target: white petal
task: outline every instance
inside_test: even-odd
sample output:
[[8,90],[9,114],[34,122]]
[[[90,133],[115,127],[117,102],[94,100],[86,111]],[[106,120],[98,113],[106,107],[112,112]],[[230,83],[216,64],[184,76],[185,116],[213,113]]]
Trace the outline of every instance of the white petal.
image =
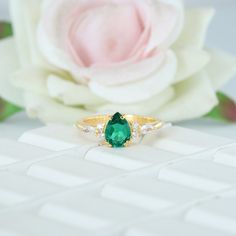
[[38,49],[36,38],[36,31],[38,23],[40,16],[40,8],[42,1],[40,0],[26,0],[22,1],[16,0],[10,0],[10,6],[11,18],[13,23],[14,31],[14,36],[16,40],[17,47],[17,51],[19,56],[21,65],[23,66],[27,66],[31,63],[38,65],[45,65],[47,64],[42,57]]
[[146,59],[140,62],[136,63],[131,63],[118,65],[107,68],[91,68],[87,70],[88,71],[83,74],[87,77],[92,79],[90,80],[105,85],[110,85],[121,84],[139,80],[152,73],[158,69],[162,64],[164,59],[165,59],[165,53],[163,52],[159,52],[158,55]]
[[[151,37],[148,43],[147,50],[146,48],[147,51],[151,50],[157,46],[163,48],[168,48],[179,36],[182,30],[184,23],[184,8],[183,4],[181,0],[160,0],[162,1],[153,0],[151,6],[153,9],[152,22]],[[172,20],[176,22],[173,22],[174,27],[173,27],[172,31],[170,31],[168,36],[164,41],[159,44],[160,37],[160,31],[165,31],[168,25],[168,21],[169,21]],[[176,10],[177,16],[176,20],[175,18],[171,19],[173,13],[171,12],[173,9]],[[169,7],[173,7],[171,8],[168,10]],[[169,14],[171,15],[166,15]]]
[[[42,13],[46,15],[41,19],[48,18],[45,16],[50,15],[50,24],[44,21],[40,21],[37,36],[38,34],[38,43],[41,50],[50,63],[71,73],[77,82],[86,82],[85,77],[88,77],[94,80],[101,81],[105,84],[105,83],[110,84],[111,79],[106,79],[107,77],[112,78],[109,74],[112,74],[108,71],[106,74],[101,68],[97,74],[95,69],[88,70],[78,65],[72,60],[70,55],[65,50],[64,43],[61,32],[65,24],[65,20],[68,13],[78,2],[71,0],[66,1],[60,1],[58,5],[53,2],[53,11],[51,5],[53,1],[46,1],[46,7]],[[130,76],[125,78],[126,74],[121,71],[120,67],[114,70],[116,71],[119,70],[120,77],[117,81],[121,83],[128,80],[130,81],[136,79],[138,73],[129,72]],[[178,10],[182,20],[183,13],[182,15],[183,7],[180,0],[171,1],[169,0],[168,3]],[[178,22],[172,35],[168,39],[169,43],[176,40],[176,38],[179,34],[180,29],[181,23]],[[157,36],[160,34],[157,32],[150,41],[150,45],[148,47],[150,50],[153,46],[157,47],[156,39],[155,35]],[[154,64],[147,66],[144,71],[142,68],[142,74],[147,74],[146,72],[150,73],[153,69],[153,65],[158,66],[158,62]],[[128,71],[134,71],[133,68],[134,66],[137,70],[137,65],[131,66],[132,68]],[[112,75],[116,74],[113,71]],[[145,62],[142,64],[138,64],[142,66]],[[127,71],[125,68],[123,71]],[[156,25],[159,21],[157,20]],[[81,0],[82,4],[84,2]],[[114,75],[117,77],[119,75]],[[47,27],[44,25],[47,24]]]
[[[71,73],[75,79],[79,82],[87,82],[82,77],[83,68],[74,63],[69,54],[65,50],[64,43],[62,39],[63,26],[65,25],[65,20],[68,16],[68,12],[72,10],[77,3],[73,0],[68,0],[66,1],[60,1],[58,4],[53,1],[46,1],[45,5],[42,5],[43,9],[42,15],[38,25],[37,32],[37,42],[41,51],[50,64],[54,65],[58,68],[62,69]],[[50,19],[47,17],[50,16]],[[50,20],[50,23],[47,22]]]
[[146,101],[137,103],[129,104],[122,104],[124,105],[118,104],[109,104],[101,106],[96,107],[86,106],[89,110],[94,110],[94,111],[103,113],[106,112],[113,113],[117,111],[128,114],[139,114],[148,115],[152,114],[165,104],[171,100],[174,96],[174,88],[170,87],[159,94]]
[[24,90],[33,92],[34,93],[38,93],[42,95],[47,95],[47,93],[46,80],[49,72],[46,71],[38,67],[32,67],[34,66],[31,67],[23,68],[19,70],[12,75],[11,81],[15,86]]
[[15,104],[23,107],[24,105],[22,94],[22,91],[13,86],[10,81],[11,74],[19,68],[19,62],[16,53],[14,39],[10,38],[11,39],[7,39],[1,40],[0,45],[0,96],[5,99]]
[[220,88],[233,77],[236,73],[236,58],[225,53],[217,50],[209,50],[209,54],[211,55],[211,60],[209,64],[206,68],[206,70],[210,79],[211,80],[213,85],[216,90]]
[[89,83],[89,86],[94,93],[103,98],[113,103],[123,104],[132,103],[148,100],[150,98],[158,94],[167,88],[174,81],[174,77],[176,73],[176,58],[173,52],[169,51],[167,54],[163,64],[161,68],[160,68],[154,73],[141,80],[136,82],[118,86],[104,86],[100,84],[93,81]]
[[82,85],[76,84],[72,82],[64,80],[58,76],[54,75],[52,75],[48,77],[47,84],[48,91],[50,96],[57,99],[62,102],[66,105],[99,105],[105,102],[105,100],[99,97],[93,93],[91,91],[86,85]]
[[39,44],[40,49],[49,62],[50,63],[63,70],[70,72],[77,81],[86,82],[82,77],[82,73],[83,69],[78,66],[74,63],[72,61],[70,57],[70,56],[63,52],[63,50],[59,48],[54,44],[50,40],[46,34],[43,30],[43,26],[39,26],[38,38]]
[[80,119],[90,115],[90,113],[89,112],[84,110],[84,109],[68,107],[61,104],[48,97],[44,96],[42,96],[30,93],[26,93],[25,96],[26,106],[26,110],[29,116],[33,118],[38,118],[44,122],[47,123],[62,123],[73,124]]
[[201,70],[208,64],[210,60],[210,56],[209,55],[206,51],[197,49],[189,48],[184,48],[176,50],[175,51],[177,57],[178,65],[178,66],[176,78],[176,82],[179,82],[185,79],[190,77]]
[[185,25],[182,33],[177,41],[174,46],[176,48],[187,47],[191,47],[200,49],[203,48],[205,41],[207,31],[210,23],[214,15],[214,10],[211,8],[205,8],[203,9],[195,9],[189,10],[186,12]]
[[216,105],[217,105],[218,101],[216,97],[214,89],[213,89],[208,77],[205,73],[202,72],[185,81],[178,83],[175,88],[176,95],[171,102],[168,103],[161,109],[157,113],[160,118],[167,121],[179,121],[191,119],[195,118],[200,117],[208,112]]

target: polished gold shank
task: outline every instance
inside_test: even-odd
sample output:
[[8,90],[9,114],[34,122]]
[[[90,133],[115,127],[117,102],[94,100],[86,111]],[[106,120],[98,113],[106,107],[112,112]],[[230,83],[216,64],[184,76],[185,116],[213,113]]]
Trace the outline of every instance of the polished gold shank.
[[[123,115],[123,116],[130,124],[134,124],[136,123],[140,126],[147,125],[151,125],[155,128],[153,129],[158,129],[162,127],[163,126],[163,122],[161,120],[151,117],[147,116],[131,115]],[[94,116],[88,117],[76,123],[76,127],[82,130],[84,130],[84,128],[89,126],[92,127],[96,128],[99,124],[105,125],[110,120],[112,116],[110,115],[96,115],[98,116]]]

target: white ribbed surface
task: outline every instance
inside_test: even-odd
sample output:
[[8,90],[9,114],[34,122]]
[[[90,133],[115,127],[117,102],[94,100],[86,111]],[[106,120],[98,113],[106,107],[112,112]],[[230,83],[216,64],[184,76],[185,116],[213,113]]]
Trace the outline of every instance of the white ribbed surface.
[[165,129],[148,139],[144,139],[143,144],[124,149],[114,149],[99,147],[78,135],[78,131],[71,127],[53,125],[26,132],[18,141],[0,139],[0,236],[38,236],[45,235],[74,236],[78,235],[85,236],[167,236],[182,235],[225,236],[236,235],[236,204],[236,166],[232,158],[236,158],[236,141],[174,126]]
[[[168,131],[168,139],[159,139],[151,145],[147,146],[133,147],[133,150],[117,150],[95,149],[83,142],[76,144],[72,136],[68,135],[68,130],[63,132],[62,140],[58,135],[53,137],[52,129],[43,129],[36,132],[29,132],[20,139],[29,144],[19,144],[12,140],[0,140],[0,236],[101,236],[200,236],[232,236],[236,234],[236,184],[236,141],[224,139],[197,133],[191,130],[179,130],[177,138],[175,131],[171,136],[171,130]],[[235,40],[236,42],[235,19],[236,4],[235,0],[186,0],[189,5],[199,6],[211,5],[217,9],[217,14],[208,33],[207,45],[223,49],[236,55]],[[41,126],[38,121],[29,121],[23,113],[10,119],[5,123],[0,125],[0,138],[14,138],[19,137],[24,131]],[[236,126],[203,121],[186,122],[181,125],[208,132],[236,138]],[[8,0],[0,0],[0,19],[9,19],[7,4]],[[232,80],[225,88],[226,92],[235,97],[236,80]],[[235,143],[232,147],[227,145],[231,142]]]

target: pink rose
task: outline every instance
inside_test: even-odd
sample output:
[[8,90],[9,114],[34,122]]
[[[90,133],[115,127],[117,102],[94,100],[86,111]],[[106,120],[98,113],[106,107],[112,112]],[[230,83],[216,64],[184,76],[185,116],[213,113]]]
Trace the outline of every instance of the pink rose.
[[[183,13],[181,4],[172,4],[159,1],[127,0],[107,0],[77,1],[59,0],[48,5],[41,19],[38,32],[38,43],[44,55],[50,63],[58,67],[71,72],[74,79],[79,83],[86,83],[92,91],[99,96],[110,101],[120,103],[128,103],[142,101],[151,97],[169,86],[171,80],[173,80],[176,69],[176,57],[169,49],[170,45],[177,39],[182,28],[183,22]],[[157,77],[163,76],[163,70],[170,72],[164,81]],[[116,85],[120,87],[113,87]]]
[[[70,123],[92,112],[117,111],[128,113],[151,114],[166,120],[180,120],[189,119],[201,116],[213,108],[218,102],[214,92],[235,73],[235,59],[218,52],[204,50],[204,42],[206,31],[213,14],[213,9],[185,10],[180,0],[40,0],[36,1],[30,0],[21,1],[17,0],[11,0],[12,19],[15,31],[14,40],[6,40],[0,47],[1,55],[7,54],[9,58],[0,63],[2,77],[9,79],[18,89],[14,88],[15,100],[8,95],[11,87],[9,82],[4,82],[8,86],[1,86],[6,89],[1,92],[3,96],[25,107],[30,116],[38,117],[46,122],[65,122]],[[14,60],[16,66],[10,70],[5,66]]]

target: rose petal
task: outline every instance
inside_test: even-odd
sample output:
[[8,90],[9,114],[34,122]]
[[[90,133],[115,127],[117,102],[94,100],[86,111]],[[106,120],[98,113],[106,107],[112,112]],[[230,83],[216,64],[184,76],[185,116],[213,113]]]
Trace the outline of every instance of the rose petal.
[[173,52],[168,51],[162,67],[157,70],[156,72],[141,80],[133,83],[117,86],[104,86],[100,84],[93,81],[89,83],[89,86],[94,93],[103,98],[114,103],[123,104],[132,103],[147,100],[161,92],[169,86],[173,82],[176,71],[176,58]]
[[17,87],[23,90],[29,91],[43,95],[47,95],[46,78],[47,80],[48,74],[49,72],[46,71],[38,67],[31,66],[31,67],[24,68],[19,70],[12,75],[11,82]]
[[203,48],[205,41],[206,33],[210,23],[214,15],[214,10],[211,8],[206,8],[204,9],[197,9],[187,10],[186,12],[185,25],[181,34],[177,41],[175,43],[173,48],[189,47],[201,49]]
[[[95,74],[89,70],[78,65],[72,60],[70,55],[66,52],[65,52],[63,35],[61,32],[66,29],[65,21],[68,16],[68,12],[75,8],[75,5],[79,5],[80,1],[66,0],[58,0],[56,4],[52,1],[46,4],[47,7],[41,18],[45,20],[40,21],[38,33],[38,42],[42,51],[49,62],[58,67],[70,72],[73,76],[77,82],[86,82],[85,77],[93,78],[90,73]],[[164,7],[160,8],[156,6],[157,13],[160,13],[160,16],[157,20],[155,17],[155,21],[153,24],[153,30],[157,29],[150,42],[147,52],[153,49],[152,47],[156,48],[157,44],[163,40],[157,41],[157,36],[159,37],[160,28],[156,29],[157,25],[165,27],[162,30],[167,30],[168,35],[167,35],[162,39],[171,39],[169,43],[176,40],[176,36],[180,34],[175,31],[180,31],[179,27],[183,25],[178,22],[177,25],[173,25],[170,27],[166,27],[165,16],[165,9],[166,4],[162,2],[159,4]],[[168,1],[170,9],[177,9],[178,13],[183,17],[182,11],[183,7],[179,0],[175,1]],[[145,9],[148,8],[153,11],[153,5],[147,4],[146,2],[130,0],[129,2],[135,6],[148,5]],[[135,56],[124,62],[128,64],[130,63],[132,64],[135,62],[132,60],[137,59]],[[131,80],[137,76],[131,76],[126,80],[133,81]],[[168,15],[172,20],[172,10],[171,10]],[[172,28],[175,36],[169,34]],[[110,2],[105,0],[98,3],[106,3]],[[82,6],[86,2],[81,1]],[[110,84],[111,79],[106,83]],[[153,2],[159,6],[154,0]],[[123,66],[122,62],[119,66]],[[49,5],[53,3],[53,6]],[[48,20],[48,14],[50,17]],[[104,81],[106,79],[100,79]],[[123,81],[121,79],[121,84]]]
[[109,104],[101,106],[96,107],[92,106],[85,106],[90,110],[92,110],[98,112],[115,112],[117,111],[128,114],[139,114],[148,115],[153,114],[161,107],[171,100],[174,96],[174,89],[170,87],[159,94],[146,101],[130,104]]
[[175,82],[179,82],[185,79],[190,77],[201,70],[202,69],[208,64],[210,60],[210,56],[209,55],[206,51],[190,48],[184,48],[176,50],[175,51],[177,57],[178,65],[178,66],[176,78]]
[[113,85],[122,84],[139,80],[147,76],[155,71],[162,65],[163,61],[165,58],[165,53],[163,52],[159,52],[158,55],[146,59],[142,61],[137,63],[119,64],[117,66],[113,66],[108,68],[91,68],[87,70],[88,71],[83,74],[87,77],[92,79],[90,80],[105,85]]
[[66,105],[99,105],[105,102],[105,100],[92,93],[90,89],[87,86],[76,84],[72,82],[64,80],[58,76],[54,75],[50,75],[48,78],[47,82],[47,86],[48,90],[50,96],[57,99],[62,102]]
[[236,58],[218,50],[210,50],[208,51],[211,57],[211,61],[210,62],[206,68],[206,70],[210,79],[211,80],[213,85],[216,90],[220,88],[221,87],[233,77],[236,73]]
[[28,114],[31,118],[38,118],[44,122],[47,123],[60,123],[73,124],[80,119],[92,114],[83,109],[77,108],[68,107],[61,104],[48,97],[34,94],[30,93],[26,93],[25,96],[26,106],[26,110]]
[[60,48],[54,47],[52,43],[49,40],[46,34],[42,31],[38,34],[38,38],[40,42],[40,48],[41,50],[47,58],[49,62],[62,70],[64,70],[70,72],[73,76],[76,81],[85,83],[86,81],[82,76],[84,69],[79,67],[74,63],[72,61],[70,57],[66,54]]
[[185,81],[181,82],[175,86],[176,95],[171,102],[168,103],[161,109],[157,113],[160,118],[167,121],[178,121],[191,119],[200,117],[204,115],[210,111],[214,106],[218,104],[218,100],[213,89],[208,77],[206,73],[200,73]]
[[66,41],[68,46],[70,44],[71,54],[74,56],[75,62],[79,56],[78,64],[83,63],[87,68],[94,65],[99,66],[108,66],[111,64],[123,61],[130,57],[134,49],[136,44],[142,35],[144,27],[138,10],[134,4],[119,4],[115,5],[114,2],[96,8],[91,11],[86,12],[82,11],[76,12],[72,18],[71,16],[71,21],[69,29],[69,36]]
[[10,81],[11,74],[19,68],[19,62],[16,53],[15,46],[15,42],[13,38],[11,38],[7,39],[1,40],[0,45],[0,96],[5,99],[15,104],[15,105],[22,106],[23,108],[24,104],[22,94],[22,90],[18,89],[11,84]]
[[176,0],[169,0],[161,1],[153,0],[150,5],[152,9],[152,16],[151,37],[147,45],[146,51],[150,51],[157,47],[160,48],[168,48],[178,38],[183,27],[184,21],[184,9],[182,1]]
[[31,63],[38,65],[48,66],[42,57],[38,49],[36,38],[36,30],[38,22],[40,15],[40,7],[41,1],[35,0],[27,0],[21,1],[15,0],[11,0],[10,3],[11,18],[13,23],[14,31],[14,36],[16,40],[17,50],[20,60],[21,66],[27,66]]
[[81,6],[90,3],[80,0],[76,1],[72,0],[58,0],[56,1],[49,1],[45,4],[48,8],[43,8],[44,10],[42,14],[41,19],[38,26],[37,37],[39,46],[41,51],[45,57],[51,64],[55,66],[71,73],[76,81],[79,82],[85,83],[86,79],[83,78],[83,74],[84,68],[79,65],[77,65],[66,50],[65,45],[64,39],[65,35],[61,32],[67,32],[67,28],[66,21],[68,16],[68,12],[73,12],[76,6],[78,6],[81,2]]

